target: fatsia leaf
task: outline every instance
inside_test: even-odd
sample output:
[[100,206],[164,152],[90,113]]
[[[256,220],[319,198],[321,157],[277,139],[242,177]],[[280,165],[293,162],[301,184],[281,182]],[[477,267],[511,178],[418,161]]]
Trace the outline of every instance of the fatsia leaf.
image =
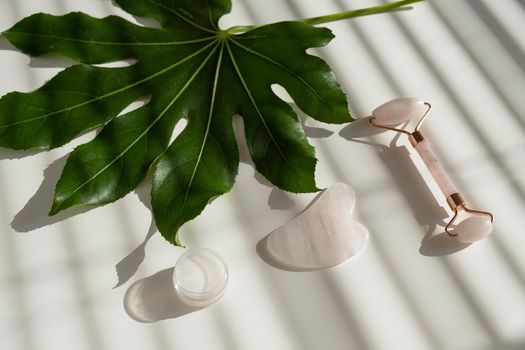
[[[59,73],[42,87],[31,93],[12,92],[0,98],[0,146],[16,149],[49,149],[63,145],[85,131],[99,127],[103,128],[94,140],[76,148],[70,155],[57,185],[50,215],[77,204],[99,205],[115,201],[134,189],[153,167],[152,205],[155,219],[161,234],[172,243],[177,243],[176,234],[181,226],[198,215],[212,198],[228,192],[233,186],[238,169],[239,158],[232,122],[234,115],[240,115],[244,121],[247,144],[257,170],[276,186],[291,192],[311,192],[317,190],[314,178],[316,161],[313,148],[308,142],[296,113],[271,90],[274,83],[283,86],[300,109],[313,118],[327,123],[341,123],[351,121],[345,97],[327,64],[319,58],[306,53],[307,49],[325,45],[334,37],[329,30],[298,22],[284,22],[260,26],[240,34],[218,29],[219,18],[230,11],[230,0],[116,0],[123,9],[133,15],[152,18],[161,24],[161,29],[139,26],[115,16],[98,19],[78,12],[59,16],[36,14],[24,19],[2,34],[15,46],[28,55],[58,54],[72,59],[79,63]],[[127,67],[103,68],[94,65],[132,58],[135,63]],[[180,135],[170,143],[174,127],[180,119],[187,119],[187,125]],[[142,107],[121,115],[122,111],[133,102],[145,98],[149,100]]]

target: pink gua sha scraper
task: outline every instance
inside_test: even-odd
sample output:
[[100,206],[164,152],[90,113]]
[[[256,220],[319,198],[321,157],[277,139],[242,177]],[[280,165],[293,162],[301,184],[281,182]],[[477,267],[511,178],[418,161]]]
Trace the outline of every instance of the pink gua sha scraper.
[[270,256],[279,268],[295,271],[314,271],[334,266],[340,264],[361,252],[366,247],[369,237],[369,233],[366,227],[351,217],[356,201],[356,195],[354,191],[349,185],[342,183],[336,183],[325,190],[300,214],[268,235],[265,244],[266,253]]
[[[462,197],[450,180],[431,148],[428,142],[419,130],[431,108],[431,104],[412,98],[400,98],[388,102],[376,108],[373,112],[369,122],[372,126],[403,133],[407,135],[411,144],[416,150],[427,167],[446,199],[448,204],[454,213],[451,219],[446,226],[445,230],[450,237],[454,237],[459,241],[465,243],[472,243],[482,239],[492,232],[493,215],[489,212],[470,209],[466,204]],[[409,132],[405,130],[393,127],[402,123],[417,119],[420,118],[413,132]],[[454,227],[454,222],[458,219],[458,215],[461,211],[471,214]]]

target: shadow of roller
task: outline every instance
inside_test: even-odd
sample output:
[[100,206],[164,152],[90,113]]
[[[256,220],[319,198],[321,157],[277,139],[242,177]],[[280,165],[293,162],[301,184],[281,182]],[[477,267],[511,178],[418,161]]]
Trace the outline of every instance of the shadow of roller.
[[438,234],[434,234],[437,228],[445,226],[445,221],[449,216],[445,209],[439,205],[420,173],[410,158],[410,151],[404,146],[397,146],[393,144],[389,147],[384,149],[378,154],[380,159],[386,165],[399,188],[408,202],[418,224],[427,228],[426,234],[422,240],[419,251],[422,255],[429,256],[440,256],[449,255],[460,251],[471,245],[450,239],[444,231]]

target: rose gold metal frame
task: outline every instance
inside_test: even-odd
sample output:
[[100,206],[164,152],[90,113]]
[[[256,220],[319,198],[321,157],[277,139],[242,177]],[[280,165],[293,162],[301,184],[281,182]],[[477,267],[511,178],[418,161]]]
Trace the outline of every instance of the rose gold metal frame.
[[494,217],[492,213],[486,211],[476,210],[471,209],[462,204],[454,209],[454,214],[450,221],[448,223],[445,228],[446,233],[451,237],[456,237],[459,235],[458,234],[451,231],[453,224],[457,218],[459,211],[463,210],[468,213],[475,215],[488,216],[490,217],[491,222],[494,222]]
[[427,106],[427,109],[422,117],[418,122],[414,130],[412,133],[405,130],[386,126],[378,124],[375,123],[375,117],[370,117],[369,122],[372,126],[385,129],[388,130],[399,132],[409,135],[413,134],[415,132],[419,132],[419,130],[429,113],[432,107],[430,103],[426,102],[423,103]]

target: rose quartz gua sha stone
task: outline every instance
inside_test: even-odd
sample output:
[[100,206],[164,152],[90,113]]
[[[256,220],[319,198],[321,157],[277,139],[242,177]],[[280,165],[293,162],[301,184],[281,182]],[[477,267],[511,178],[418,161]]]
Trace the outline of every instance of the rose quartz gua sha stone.
[[[412,145],[416,150],[427,167],[446,199],[450,207],[454,212],[453,217],[447,225],[445,229],[448,235],[455,238],[459,241],[465,243],[472,243],[486,237],[492,230],[493,215],[488,212],[470,209],[466,206],[465,202],[455,187],[442,167],[440,162],[433,152],[428,142],[423,136],[419,130],[431,107],[430,104],[414,98],[400,98],[388,102],[376,108],[373,112],[369,121],[372,126],[407,134]],[[414,132],[411,133],[405,130],[394,128],[395,125],[418,119]],[[463,220],[452,229],[454,223],[457,218],[460,210],[473,215],[468,217]]]
[[348,185],[343,183],[336,183],[325,190],[300,214],[268,235],[266,242],[266,250],[273,260],[277,261],[279,266],[287,269],[303,271],[313,271],[337,265],[354,256],[364,249],[368,241],[369,235],[367,228],[350,217],[356,201],[355,191]]

